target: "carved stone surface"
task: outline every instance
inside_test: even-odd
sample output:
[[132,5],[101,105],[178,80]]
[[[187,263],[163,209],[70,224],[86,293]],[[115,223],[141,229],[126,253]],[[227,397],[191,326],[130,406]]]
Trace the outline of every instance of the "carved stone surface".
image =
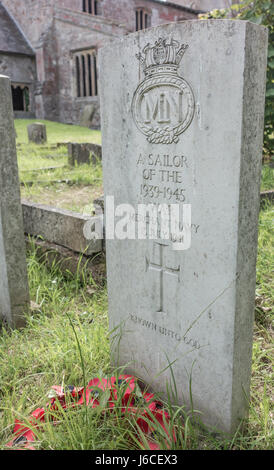
[[0,105],[0,318],[15,327],[23,326],[25,322],[23,313],[27,310],[29,302],[29,296],[24,236],[18,174],[17,157],[16,152],[11,93],[11,87],[9,78],[0,75],[0,94],[1,98]]
[[[172,363],[179,401],[190,408],[189,383],[192,376],[192,396],[194,409],[200,411],[202,421],[222,431],[233,432],[246,413],[249,395],[254,305],[260,178],[263,132],[267,36],[266,28],[247,22],[232,20],[210,20],[175,23],[137,33],[100,50],[100,64],[103,149],[104,196],[114,196],[115,207],[126,202],[136,210],[138,204],[168,204],[191,205],[191,243],[188,249],[175,252],[172,240],[106,239],[110,329],[120,326],[117,342],[113,344],[112,360],[143,379],[157,391],[165,393],[167,383],[173,383],[168,361]],[[164,69],[173,64],[166,64],[166,49],[173,41],[178,44],[177,52],[184,44],[184,55],[174,73],[174,79],[190,84],[183,89],[182,119],[191,110],[188,126],[175,138],[168,140],[154,139],[140,128],[138,116],[150,122],[148,126],[162,128],[160,113],[177,123],[178,103],[168,85],[162,79]],[[152,74],[135,57],[144,58],[149,43],[156,72]],[[151,101],[138,107],[138,102],[147,90],[152,90]],[[105,211],[108,218],[106,199]]]
[[139,85],[134,95],[132,106],[132,111],[133,117],[138,128],[146,135],[149,142],[154,143],[170,144],[174,142],[178,143],[180,134],[184,132],[190,124],[193,118],[195,105],[193,93],[189,85],[183,78],[178,75],[178,68],[183,55],[188,46],[184,44],[180,46],[178,42],[173,39],[171,41],[161,38],[152,46],[148,43],[143,50],[144,56],[140,53],[136,56],[141,62],[145,77]]
[[44,124],[40,123],[33,123],[28,126],[28,134],[29,142],[32,142],[38,144],[43,144],[47,142],[47,138],[46,127]]

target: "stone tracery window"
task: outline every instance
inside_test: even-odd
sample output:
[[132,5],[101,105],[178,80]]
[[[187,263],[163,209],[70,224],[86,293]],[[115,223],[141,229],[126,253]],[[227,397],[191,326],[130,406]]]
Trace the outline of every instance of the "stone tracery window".
[[151,16],[148,12],[148,11],[142,8],[138,8],[135,10],[136,22],[136,31],[137,31],[148,28],[150,26],[150,22]]
[[75,56],[76,71],[76,75],[77,97],[92,97],[98,95],[98,88],[97,65],[97,55],[95,49],[86,50],[78,52]]
[[82,8],[83,12],[86,12],[92,15],[98,15],[98,0],[83,0],[82,3]]

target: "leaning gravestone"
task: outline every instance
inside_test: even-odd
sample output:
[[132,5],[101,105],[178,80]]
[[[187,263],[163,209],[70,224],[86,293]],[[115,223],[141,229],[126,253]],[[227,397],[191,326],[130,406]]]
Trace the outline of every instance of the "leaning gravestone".
[[[247,411],[250,381],[260,178],[263,129],[267,39],[267,29],[249,22],[230,20],[211,20],[174,23],[136,33],[100,50],[100,62],[104,180],[106,223],[106,239],[110,328],[118,327],[112,353],[113,361],[140,377],[158,391],[165,392],[167,383],[172,384],[171,364],[176,383],[179,401],[191,409],[190,378],[194,409],[202,412],[202,421],[220,431],[233,432]],[[160,211],[160,204],[166,204],[169,212],[177,203],[183,216],[180,235],[178,230],[172,229],[168,240],[165,231],[154,233],[150,229],[153,213],[145,217],[140,204],[148,204]],[[148,224],[150,237],[139,239],[126,226],[127,220]],[[117,205],[128,203],[133,208],[123,215],[125,207]],[[111,207],[113,202],[118,216],[113,221]],[[167,213],[162,219],[164,227],[168,218]]]
[[15,137],[13,118],[12,100],[11,95],[11,86],[9,78],[4,76],[0,76],[0,95],[1,99],[0,104],[0,318],[6,321],[12,326],[19,327],[24,325],[24,313],[28,307],[29,297],[25,251],[25,245],[20,197]]
[[28,136],[30,144],[32,142],[38,144],[43,144],[47,142],[47,140],[46,125],[45,125],[41,123],[33,123],[28,126]]

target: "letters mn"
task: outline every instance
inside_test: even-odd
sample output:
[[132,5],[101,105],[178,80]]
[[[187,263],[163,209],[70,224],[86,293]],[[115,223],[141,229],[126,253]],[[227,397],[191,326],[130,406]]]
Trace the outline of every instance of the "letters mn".
[[178,90],[176,93],[170,94],[169,92],[161,91],[159,90],[158,96],[154,98],[148,93],[144,93],[143,106],[144,110],[143,111],[145,124],[151,124],[153,121],[159,124],[171,124],[171,116],[175,116],[178,123],[183,122],[183,102],[182,100],[183,92]]

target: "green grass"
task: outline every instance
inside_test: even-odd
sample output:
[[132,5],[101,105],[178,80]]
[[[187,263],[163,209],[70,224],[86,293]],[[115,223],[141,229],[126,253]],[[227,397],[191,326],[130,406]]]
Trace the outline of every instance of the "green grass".
[[0,339],[0,358],[1,428],[1,442],[3,443],[10,435],[14,418],[26,415],[36,407],[43,404],[47,401],[46,396],[52,385],[61,383],[81,385],[82,381],[82,371],[77,347],[73,331],[68,318],[66,314],[70,316],[79,337],[81,346],[85,354],[87,376],[92,377],[99,373],[104,374],[109,368],[109,348],[107,331],[107,318],[106,295],[105,290],[96,290],[92,296],[87,294],[86,287],[94,284],[92,278],[88,279],[84,287],[80,283],[79,278],[64,279],[56,265],[49,272],[44,264],[38,261],[34,250],[29,254],[28,267],[31,297],[39,306],[39,311],[29,315],[27,327],[20,331],[9,331],[3,330]]
[[[67,209],[81,213],[91,214],[94,199],[98,198],[103,194],[102,181],[102,166],[99,161],[96,165],[91,165],[85,164],[71,168],[66,165],[55,170],[51,170],[40,172],[36,172],[28,171],[24,172],[20,171],[21,187],[21,198],[35,203],[39,203],[64,209]],[[27,184],[30,180],[33,184]]]
[[20,173],[20,179],[23,184],[27,185],[27,181],[33,182],[34,187],[38,184],[49,185],[53,182],[64,180],[68,180],[70,184],[87,185],[101,184],[102,180],[102,170],[100,162],[99,164],[95,166],[87,164],[83,164],[72,168],[66,165],[60,167],[53,170],[51,169],[39,172],[33,171],[26,171],[22,176],[22,170]]
[[33,144],[27,144],[18,147],[17,150],[18,164],[20,172],[20,176],[27,172],[33,172],[50,167],[58,166],[62,165],[66,165],[68,160],[67,155],[67,149],[64,145],[51,151],[40,146]]
[[274,168],[269,166],[270,165],[263,165],[262,168],[261,190],[261,191],[272,190],[270,189],[274,190]]
[[[44,145],[28,144],[27,127],[34,120],[15,120],[15,125],[17,133],[17,151],[19,172],[19,176],[21,184],[21,197],[30,201],[72,210],[83,213],[88,206],[92,205],[93,200],[102,194],[102,167],[100,162],[96,165],[90,165],[86,164],[75,167],[68,166],[67,146],[63,145],[53,148],[48,146],[67,141],[74,142],[86,142],[101,143],[101,135],[100,131],[92,131],[85,127],[66,125],[49,121],[40,121],[45,123],[47,127],[48,143]],[[88,186],[89,190],[85,190]]]
[[[109,344],[106,289],[95,285],[92,278],[86,278],[84,283],[79,276],[63,276],[56,265],[49,270],[37,257],[34,248],[28,253],[28,264],[31,298],[39,306],[38,311],[28,314],[26,328],[19,331],[11,331],[3,328],[0,338],[0,391],[1,397],[0,420],[0,435],[1,449],[10,440],[15,418],[26,420],[34,409],[45,405],[48,400],[47,395],[52,385],[57,384],[83,386],[85,376],[87,381],[95,377],[105,377],[113,374],[109,361]],[[244,432],[237,432],[232,439],[218,438],[192,425],[181,408],[171,409],[169,404],[166,405],[172,417],[172,423],[177,431],[177,442],[172,448],[186,449],[273,449],[273,408],[271,404],[273,381],[272,367],[273,357],[271,304],[273,303],[273,287],[270,282],[270,272],[273,261],[273,248],[271,242],[272,219],[273,213],[270,206],[260,212],[258,265],[257,266],[257,303],[254,336],[250,415]],[[48,420],[38,432],[35,447],[42,449],[133,449],[141,447],[136,438],[134,419],[128,414],[124,419],[121,413],[121,403],[118,399],[118,404],[114,412],[110,412],[104,404],[98,410],[84,407],[67,412],[59,411],[57,427]],[[163,449],[166,445],[159,428],[155,433]],[[83,371],[77,340],[80,347],[84,365]],[[186,431],[182,432],[183,420],[186,424]],[[107,396],[102,396],[100,400],[107,401]]]
[[35,122],[40,122],[45,124],[47,128],[47,143],[43,146],[45,147],[59,143],[65,142],[92,143],[101,144],[101,132],[96,130],[90,130],[89,128],[80,126],[63,124],[52,121],[42,120],[37,120],[15,119],[15,127],[17,135],[17,144],[28,144],[27,126]]

